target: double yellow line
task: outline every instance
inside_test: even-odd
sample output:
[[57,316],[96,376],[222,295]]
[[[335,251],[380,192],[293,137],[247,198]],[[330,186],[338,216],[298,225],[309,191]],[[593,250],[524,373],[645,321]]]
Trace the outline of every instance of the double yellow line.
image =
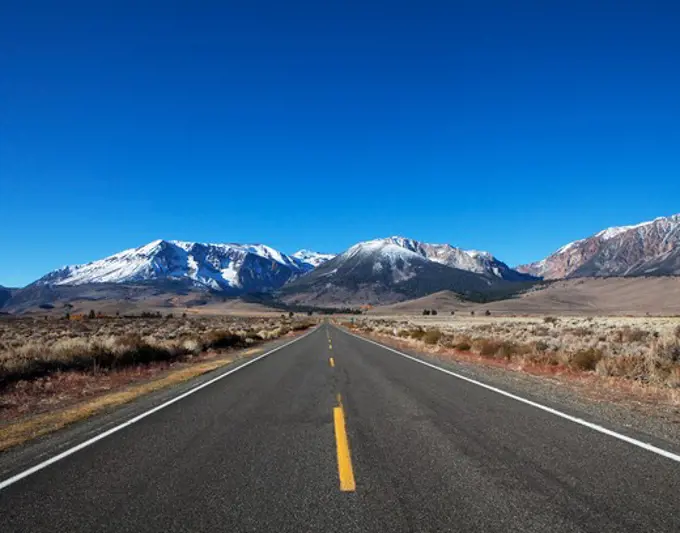
[[340,395],[338,393],[338,406],[333,408],[333,414],[335,430],[338,468],[340,483],[340,490],[344,492],[352,492],[356,490],[356,485],[353,470],[348,438],[346,430],[345,417]]
[[[354,492],[356,489],[356,484],[354,476],[348,437],[346,429],[345,415],[341,396],[338,392],[337,397],[337,405],[333,409],[333,415],[336,443],[337,460],[340,486],[340,490],[344,492]],[[335,368],[335,361],[333,357],[329,357],[329,364],[331,368]],[[330,334],[328,334],[329,349],[332,350],[332,343]]]

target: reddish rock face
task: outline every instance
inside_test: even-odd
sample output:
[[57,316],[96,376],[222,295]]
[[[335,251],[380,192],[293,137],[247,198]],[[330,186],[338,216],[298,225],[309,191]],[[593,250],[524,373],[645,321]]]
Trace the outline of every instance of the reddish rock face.
[[592,236],[566,245],[545,259],[537,262],[517,267],[518,271],[549,279],[556,279],[568,277],[601,276],[670,275],[680,275],[680,214],[632,226],[609,228]]

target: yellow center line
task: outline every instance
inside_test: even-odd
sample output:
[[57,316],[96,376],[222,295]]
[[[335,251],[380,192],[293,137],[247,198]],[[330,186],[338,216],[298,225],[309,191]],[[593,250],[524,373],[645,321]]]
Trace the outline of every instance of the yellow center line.
[[348,440],[346,431],[344,411],[341,404],[333,409],[334,422],[337,451],[337,458],[340,483],[340,490],[344,492],[352,492],[356,490],[356,485],[353,470]]
[[329,363],[332,368],[336,366],[335,365],[334,358],[332,357],[329,358]]

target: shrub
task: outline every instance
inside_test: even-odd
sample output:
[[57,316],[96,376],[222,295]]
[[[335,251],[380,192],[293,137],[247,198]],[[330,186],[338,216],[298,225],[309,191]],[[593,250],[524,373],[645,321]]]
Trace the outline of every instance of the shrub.
[[487,309],[485,312],[485,316],[489,316],[491,315],[491,311]]
[[602,351],[596,348],[591,348],[580,350],[572,355],[569,362],[572,367],[576,369],[588,371],[595,370],[598,363],[603,357]]
[[649,336],[651,332],[636,328],[632,328],[629,326],[625,326],[625,327],[615,333],[615,338],[617,342],[625,343],[638,342],[644,342]]
[[455,349],[459,351],[470,351],[472,347],[470,343],[466,341],[463,341],[454,346]]
[[550,324],[555,325],[558,321],[559,320],[555,317],[551,316],[547,316],[545,317],[544,318],[544,322]]
[[676,326],[675,331],[674,329],[674,334],[676,339],[680,340],[680,325]]
[[501,346],[501,342],[497,340],[489,339],[482,339],[477,341],[477,348],[480,355],[487,357],[491,357],[495,355],[499,351]]
[[502,341],[497,353],[499,356],[507,360],[511,359],[513,355],[520,353],[522,351],[520,346],[514,342],[508,341]]
[[432,309],[430,312],[431,315],[437,315],[438,313],[436,309]]
[[232,347],[245,344],[244,339],[240,336],[228,330],[212,330],[207,336],[206,343],[207,347],[219,349]]
[[537,352],[541,352],[542,353],[548,350],[549,346],[548,343],[542,340],[538,341],[534,343],[534,348]]
[[670,342],[666,343],[661,343],[657,346],[654,354],[657,359],[665,362],[676,363],[680,362],[680,343],[676,342]]
[[630,379],[645,379],[648,373],[648,368],[646,360],[644,356],[634,355],[628,356],[604,357],[597,362],[595,370],[600,375],[605,376],[622,377]]
[[565,332],[578,337],[583,337],[587,336],[592,335],[593,332],[589,329],[584,327],[576,327],[574,328],[567,328],[564,330]]
[[430,329],[422,336],[422,341],[429,345],[433,345],[437,344],[443,335],[441,331],[437,329]]
[[431,314],[430,310],[428,309],[424,309],[422,313],[423,315],[428,316]]
[[521,352],[521,350],[519,345],[513,342],[505,340],[489,339],[482,339],[477,341],[477,346],[480,355],[487,357],[499,357],[508,360],[514,355]]
[[416,340],[421,340],[424,335],[425,335],[425,331],[424,330],[420,328],[413,329],[410,333],[411,338],[412,338]]

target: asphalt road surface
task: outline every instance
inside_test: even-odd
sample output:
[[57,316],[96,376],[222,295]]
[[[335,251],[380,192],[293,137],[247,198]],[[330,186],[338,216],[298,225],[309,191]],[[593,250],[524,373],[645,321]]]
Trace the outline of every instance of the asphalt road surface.
[[305,337],[100,440],[0,489],[0,530],[4,532],[162,532],[195,531],[357,532],[444,531],[467,532],[553,531],[626,532],[680,532],[680,462],[429,367],[325,324]]

